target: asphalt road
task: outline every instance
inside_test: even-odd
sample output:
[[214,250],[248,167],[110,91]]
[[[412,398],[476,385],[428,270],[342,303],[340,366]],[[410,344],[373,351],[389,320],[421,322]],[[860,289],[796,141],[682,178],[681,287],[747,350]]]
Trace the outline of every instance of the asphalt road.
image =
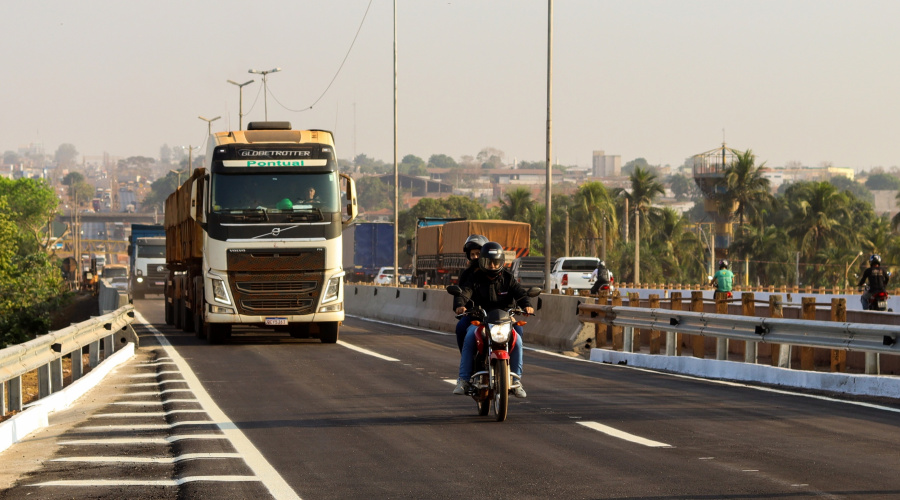
[[[459,358],[454,336],[349,318],[342,328],[339,345],[328,345],[256,329],[237,331],[230,343],[214,347],[164,324],[161,300],[136,301],[136,307],[153,327],[139,327],[144,357],[129,366],[134,380],[152,380],[159,393],[146,396],[147,388],[126,388],[108,404],[59,437],[60,445],[54,456],[181,457],[172,464],[49,462],[0,495],[1,499],[27,498],[73,498],[253,498],[345,499],[350,498],[715,498],[900,498],[900,403],[848,401],[709,381],[569,358],[527,350],[524,381],[529,398],[512,401],[506,423],[478,416],[471,398],[451,395]],[[84,444],[85,436],[106,439],[124,436],[168,439],[164,442]],[[123,404],[142,399],[163,407],[141,406],[129,411],[148,411],[146,418],[122,417]],[[168,423],[168,428],[142,428],[144,422]],[[113,485],[100,485],[99,479],[120,480]],[[71,483],[76,478],[94,483],[89,486]],[[172,360],[160,342],[177,353]],[[58,485],[34,486],[58,479]],[[189,370],[178,370],[179,357]]]

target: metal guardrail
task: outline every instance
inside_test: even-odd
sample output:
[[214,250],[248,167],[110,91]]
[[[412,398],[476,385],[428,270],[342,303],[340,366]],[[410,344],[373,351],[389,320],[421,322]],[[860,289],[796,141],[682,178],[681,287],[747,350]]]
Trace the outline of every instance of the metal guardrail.
[[[131,325],[134,320],[134,306],[129,304],[111,312],[39,337],[30,341],[0,350],[0,415],[5,415],[9,411],[21,411],[23,407],[22,376],[37,369],[38,375],[38,398],[43,398],[63,389],[62,358],[71,354],[71,371],[73,382],[84,375],[82,354],[84,346],[88,346],[90,368],[99,364],[101,349],[105,360],[120,347],[130,342],[137,344],[137,336]],[[6,392],[8,391],[8,407]]]
[[[717,337],[720,342],[724,339],[834,349],[861,351],[866,353],[866,373],[877,373],[877,353],[900,354],[900,326],[887,325],[746,316],[652,308],[644,308],[581,303],[578,307],[578,317],[583,322],[598,323],[625,328],[624,351],[633,352],[633,328],[666,332],[666,355],[674,355],[675,333]],[[726,349],[717,348],[717,359],[726,359]]]

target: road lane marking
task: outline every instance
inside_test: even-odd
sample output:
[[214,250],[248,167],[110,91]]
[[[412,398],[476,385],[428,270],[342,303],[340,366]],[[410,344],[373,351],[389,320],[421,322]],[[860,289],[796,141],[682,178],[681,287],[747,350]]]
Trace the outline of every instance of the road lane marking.
[[161,438],[118,438],[90,439],[76,440],[59,442],[60,445],[118,445],[122,444],[131,445],[131,444],[138,445],[145,444],[160,445],[171,444],[179,441],[196,439],[197,440],[207,440],[228,439],[224,434],[190,434],[188,435],[178,435]]
[[163,371],[161,372],[152,373],[148,373],[134,374],[128,376],[131,378],[155,378],[160,375],[171,374],[180,374],[180,371]]
[[168,389],[159,391],[147,392],[137,392],[125,393],[126,396],[141,397],[148,396],[152,396],[164,394],[174,392],[191,392],[190,388],[184,388],[180,389]]
[[168,404],[173,403],[199,403],[199,399],[168,399],[170,400],[154,401],[134,401],[116,402],[110,403],[113,405],[147,406],[156,405]]
[[169,358],[175,361],[183,378],[196,396],[200,404],[209,416],[223,432],[236,451],[242,455],[246,463],[269,492],[274,498],[286,500],[300,500],[300,498],[278,472],[235,424],[231,422],[210,396],[188,364],[165,337],[136,310],[135,319],[144,325],[149,331],[153,333]]
[[172,410],[165,412],[142,412],[120,413],[111,413],[94,415],[97,417],[106,418],[119,418],[142,417],[164,417],[179,413],[205,413],[205,411],[201,409],[183,409],[179,410]]
[[59,458],[50,460],[57,462],[76,462],[99,463],[136,463],[159,464],[173,464],[189,460],[242,458],[239,453],[192,453],[173,457],[138,457],[116,456],[69,457]]
[[349,349],[365,354],[381,359],[394,362],[399,362],[400,360],[377,353],[342,341],[338,341],[338,344]]
[[154,486],[175,487],[192,482],[259,482],[260,478],[253,476],[195,476],[170,480],[149,480],[145,481],[139,480],[61,480],[32,484],[27,486],[46,487],[58,486],[69,487],[86,487],[109,486]]
[[216,423],[210,420],[204,421],[192,421],[176,422],[161,424],[151,424],[111,425],[89,426],[77,428],[80,430],[102,430],[106,431],[129,430],[154,430],[173,429],[176,427],[188,425],[205,425],[214,424]]
[[671,445],[648,439],[621,431],[617,429],[595,422],[578,422],[578,424],[614,437],[638,444],[650,447],[665,448],[674,448]]

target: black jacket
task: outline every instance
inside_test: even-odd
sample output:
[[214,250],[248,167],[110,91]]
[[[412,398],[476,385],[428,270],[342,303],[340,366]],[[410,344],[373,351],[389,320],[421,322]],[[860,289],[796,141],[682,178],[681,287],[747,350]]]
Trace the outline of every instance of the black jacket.
[[862,286],[868,279],[869,286],[869,290],[873,292],[880,292],[885,290],[885,287],[889,281],[890,276],[879,267],[870,267],[865,270],[857,286]]
[[532,307],[530,299],[527,295],[527,291],[516,281],[510,271],[504,267],[499,276],[493,280],[481,270],[474,271],[465,282],[461,281],[459,285],[462,291],[461,295],[454,298],[453,308],[465,307],[468,301],[472,300],[476,306],[481,306],[487,311],[495,309],[509,309],[516,300],[520,308]]

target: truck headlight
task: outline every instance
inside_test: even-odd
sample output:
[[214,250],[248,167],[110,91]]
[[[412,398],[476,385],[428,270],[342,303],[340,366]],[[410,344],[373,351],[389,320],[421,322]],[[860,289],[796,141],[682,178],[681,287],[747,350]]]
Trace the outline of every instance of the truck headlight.
[[213,297],[216,302],[227,304],[231,304],[224,281],[217,277],[210,276],[213,292]]
[[142,283],[143,282],[143,278],[139,276],[139,277],[136,278],[136,282],[138,283]]
[[326,286],[321,303],[324,304],[338,299],[340,289],[340,285],[342,280],[343,274],[330,278]]

